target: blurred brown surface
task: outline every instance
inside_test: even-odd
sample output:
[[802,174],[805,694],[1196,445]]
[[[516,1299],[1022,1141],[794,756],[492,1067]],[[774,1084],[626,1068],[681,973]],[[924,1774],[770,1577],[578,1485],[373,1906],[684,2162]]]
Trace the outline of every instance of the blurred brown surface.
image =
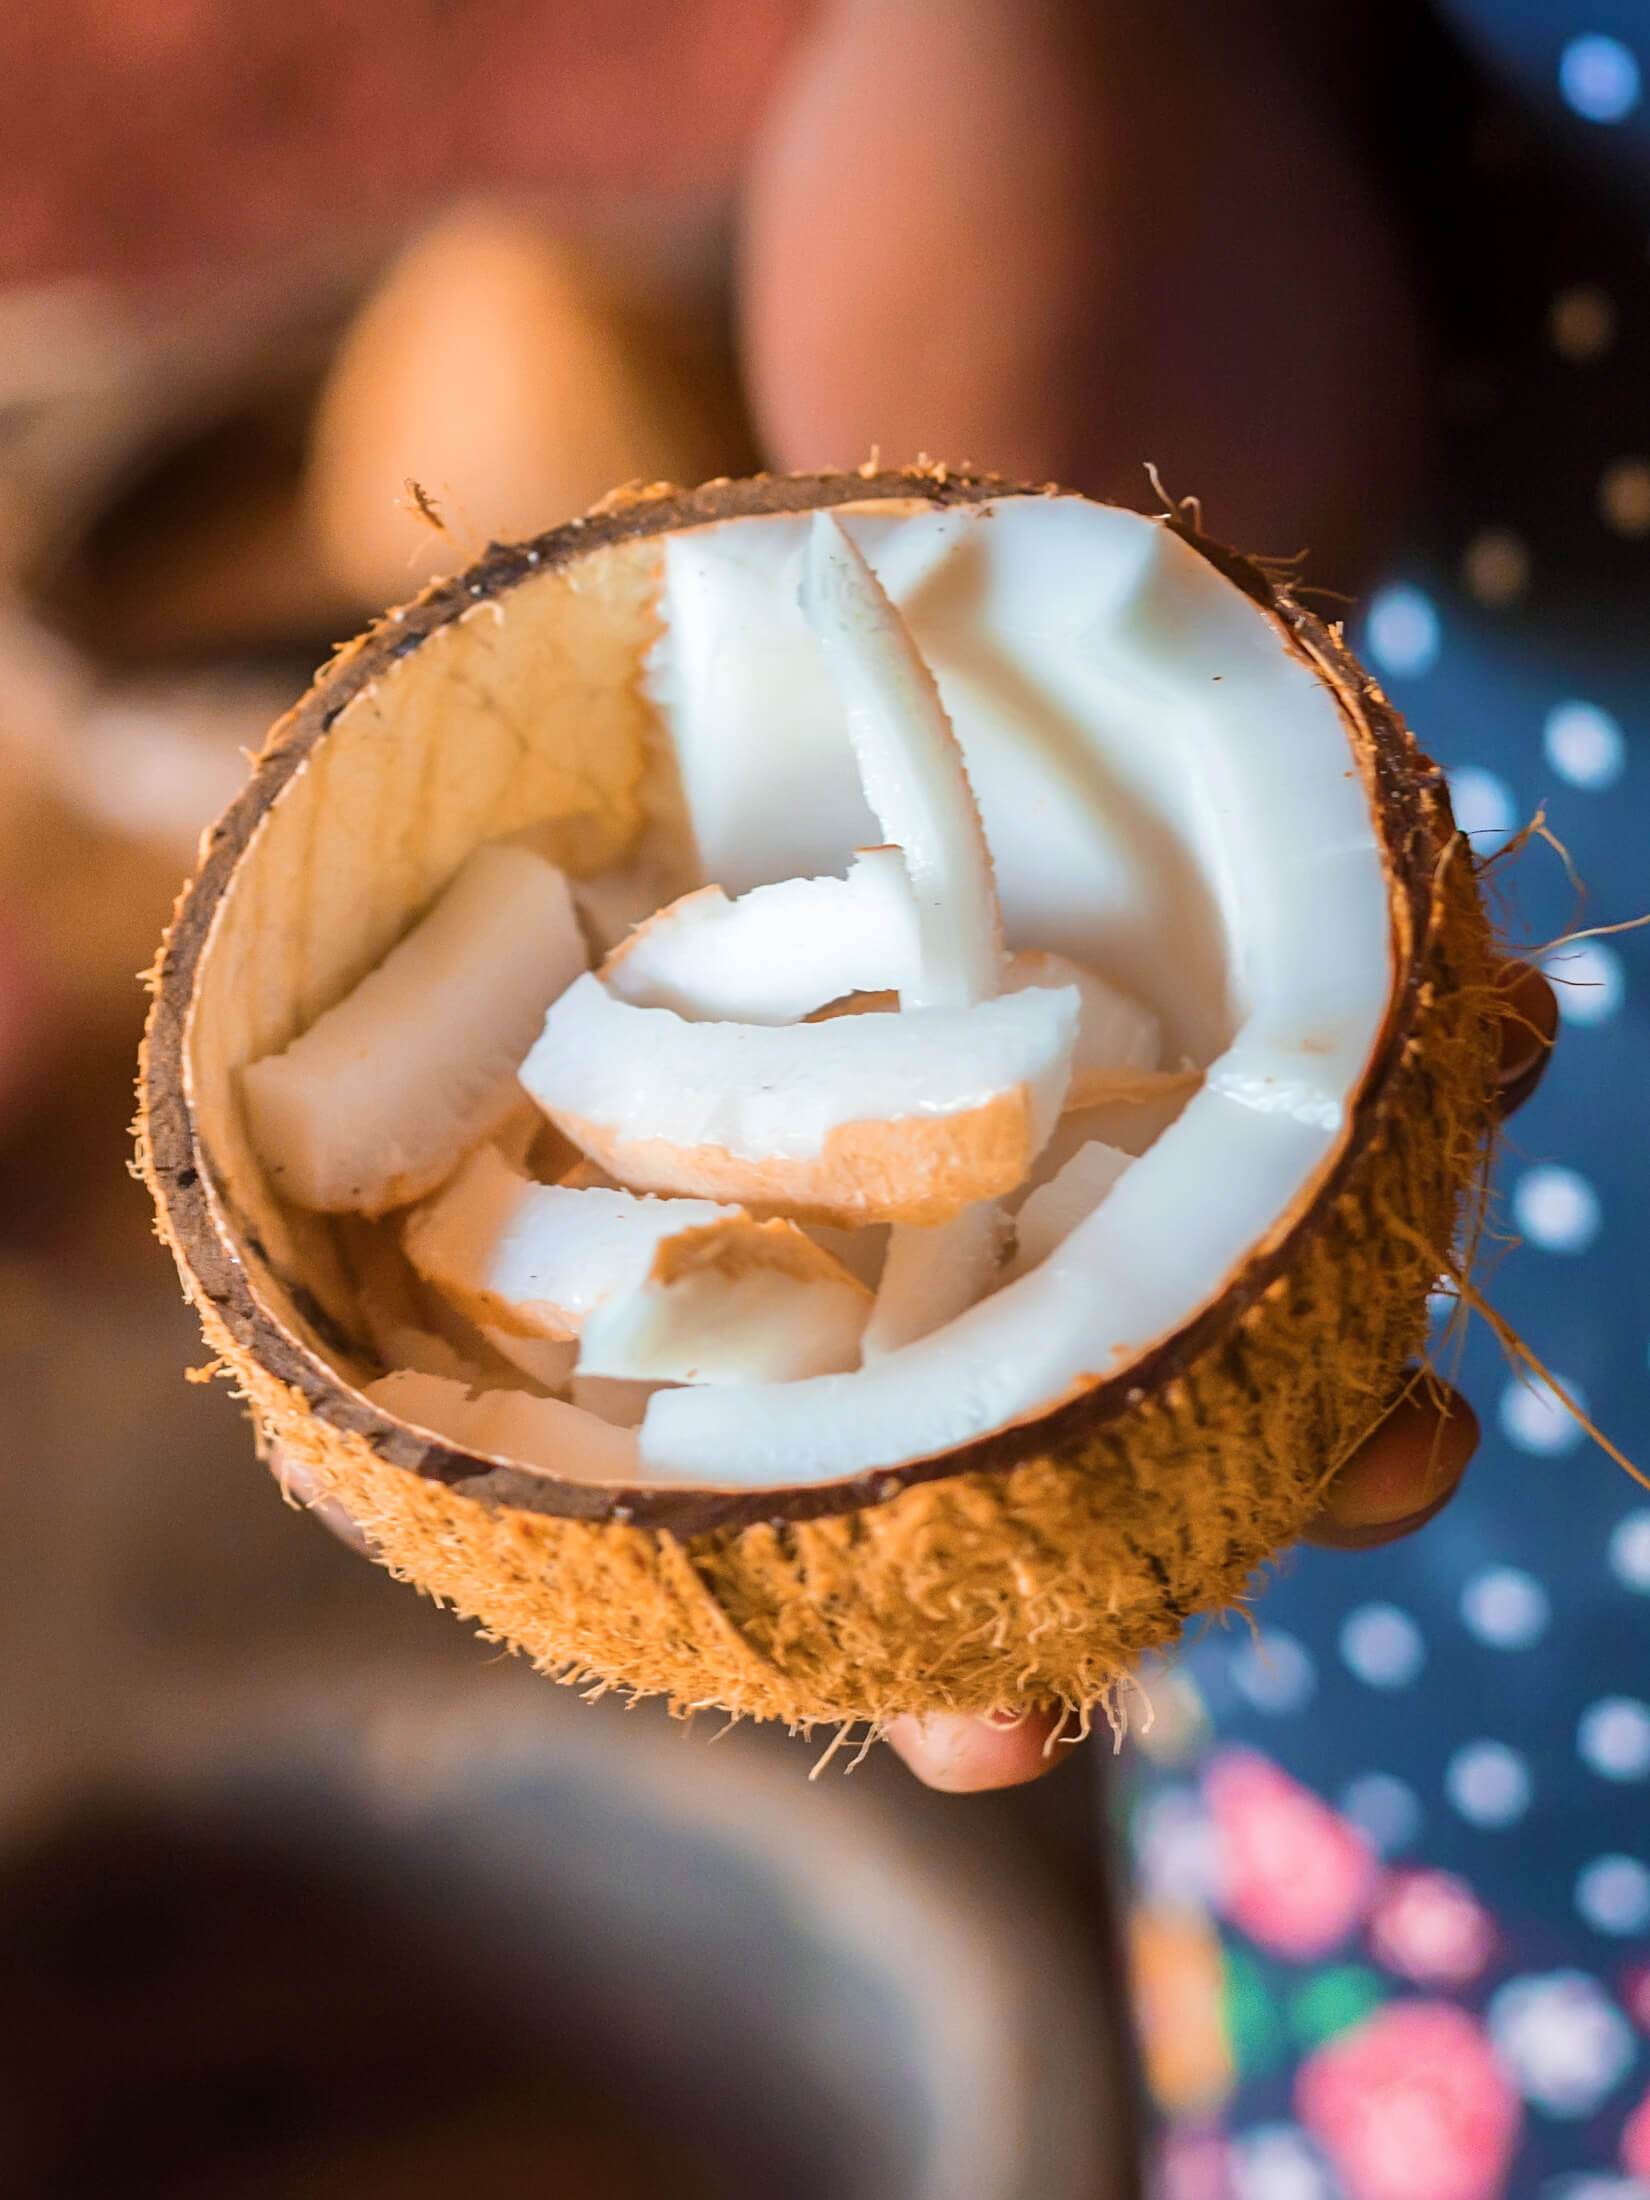
[[11,0],[0,16],[0,196],[7,206],[0,282],[91,271],[133,281],[179,280],[288,252],[326,230],[402,221],[454,192],[484,189],[722,195],[786,47],[812,11],[809,0],[589,0],[465,0],[303,0],[281,7],[225,6],[214,0]]

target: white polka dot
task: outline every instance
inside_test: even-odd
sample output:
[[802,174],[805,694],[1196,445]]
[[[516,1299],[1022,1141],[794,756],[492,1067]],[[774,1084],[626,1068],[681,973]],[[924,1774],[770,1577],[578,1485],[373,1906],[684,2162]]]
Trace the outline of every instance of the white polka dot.
[[1425,1664],[1426,1648],[1419,1628],[1408,1614],[1390,1603],[1372,1602],[1349,1612],[1339,1633],[1340,1656],[1355,1676],[1373,1688],[1396,1689],[1412,1685]]
[[1608,1548],[1608,1564],[1621,1585],[1635,1592],[1650,1595],[1650,1508],[1641,1508],[1623,1517],[1612,1532]]
[[1413,1842],[1421,1828],[1424,1814],[1419,1799],[1407,1783],[1388,1773],[1370,1772],[1357,1776],[1340,1792],[1336,1807],[1382,1857],[1399,1853]]
[[1524,1757],[1500,1742],[1481,1740],[1461,1746],[1449,1759],[1444,1776],[1445,1794],[1456,1811],[1474,1825],[1487,1829],[1508,1827],[1523,1817],[1531,1802],[1532,1780]]
[[1563,1398],[1570,1397],[1586,1413],[1586,1394],[1570,1375],[1555,1375],[1550,1385],[1538,1375],[1519,1375],[1502,1391],[1496,1414],[1504,1438],[1520,1452],[1532,1452],[1540,1459],[1557,1459],[1586,1441],[1586,1432]]
[[1553,984],[1561,1019],[1568,1024],[1591,1027],[1609,1021],[1619,1010],[1625,991],[1623,967],[1618,952],[1603,941],[1584,940],[1557,946],[1543,957],[1542,968]]
[[1582,119],[1601,124],[1619,123],[1637,107],[1642,91],[1640,66],[1632,50],[1617,38],[1591,32],[1569,40],[1561,51],[1558,72],[1559,88],[1565,104]]
[[1462,557],[1462,576],[1469,594],[1489,608],[1503,608],[1517,601],[1528,588],[1531,568],[1530,551],[1522,536],[1503,526],[1483,529],[1468,542]]
[[1475,1637],[1490,1647],[1512,1651],[1530,1647],[1544,1635],[1550,1620],[1550,1600],[1541,1583],[1528,1573],[1512,1567],[1489,1567],[1471,1577],[1463,1587],[1459,1609],[1464,1624]]
[[1317,2148],[1298,2126],[1272,2123],[1234,2136],[1227,2157],[1227,2188],[1232,2200],[1337,2200],[1341,2188],[1330,2174]]
[[1549,309],[1548,332],[1553,349],[1570,364],[1587,364],[1603,356],[1614,342],[1617,320],[1615,305],[1609,294],[1594,284],[1577,284],[1556,294]]
[[1235,1652],[1230,1659],[1230,1677],[1254,1709],[1277,1716],[1302,1710],[1316,1689],[1316,1665],[1308,1649],[1294,1637],[1281,1632],[1267,1631]]
[[1650,1926],[1650,1871],[1638,1859],[1613,1853],[1593,1860],[1578,1875],[1575,1890],[1576,1907],[1586,1922],[1600,1932],[1620,1936],[1637,1935]]
[[1583,2118],[1592,2113],[1630,2068],[1637,2052],[1631,2027],[1597,1980],[1580,1971],[1569,1970],[1512,1978],[1493,1995],[1486,2015],[1496,2052],[1524,2097],[1554,2117]]
[[1394,584],[1379,591],[1371,601],[1365,629],[1366,649],[1383,671],[1395,677],[1419,677],[1432,669],[1441,647],[1441,631],[1437,613],[1428,597],[1410,584]]
[[1498,775],[1474,766],[1464,766],[1448,773],[1451,802],[1457,826],[1473,840],[1476,854],[1490,853],[1511,835],[1518,825],[1517,803],[1510,785]]
[[1130,1831],[1138,1884],[1149,1899],[1182,1908],[1205,1909],[1217,1900],[1220,1890],[1220,1850],[1214,1822],[1198,1794],[1188,1787],[1172,1784],[1147,1797],[1133,1814]]
[[1548,762],[1568,783],[1587,791],[1602,791],[1616,782],[1625,767],[1626,749],[1622,729],[1612,714],[1584,700],[1567,700],[1556,705],[1547,715],[1543,729],[1543,751]]
[[1597,1700],[1583,1712],[1577,1730],[1577,1749],[1584,1762],[1600,1777],[1618,1782],[1636,1782],[1650,1777],[1650,1709],[1640,1700],[1625,1696],[1612,1696]]
[[1526,1172],[1518,1179],[1513,1191],[1513,1213],[1519,1231],[1529,1243],[1545,1251],[1566,1254],[1582,1254],[1594,1243],[1603,1220],[1598,1196],[1588,1179],[1577,1171],[1560,1165],[1541,1165]]
[[1585,1413],[1587,1409],[1586,1397],[1574,1380],[1559,1373],[1555,1378],[1557,1388],[1539,1377],[1514,1378],[1503,1391],[1498,1405],[1498,1421],[1504,1435],[1519,1451],[1540,1456],[1560,1456],[1577,1448],[1585,1439],[1586,1431],[1559,1394],[1560,1389]]
[[1597,504],[1601,519],[1611,531],[1628,539],[1638,539],[1650,533],[1650,464],[1639,455],[1625,455],[1612,462],[1601,474],[1597,491]]

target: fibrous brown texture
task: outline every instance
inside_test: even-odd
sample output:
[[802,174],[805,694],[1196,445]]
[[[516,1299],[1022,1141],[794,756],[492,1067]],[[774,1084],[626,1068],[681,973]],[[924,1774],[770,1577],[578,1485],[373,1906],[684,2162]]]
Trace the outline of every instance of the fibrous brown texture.
[[[1386,1025],[1336,1159],[1183,1330],[1039,1418],[952,1453],[843,1483],[789,1490],[598,1489],[464,1455],[390,1419],[360,1396],[335,1248],[297,1217],[245,1212],[246,1159],[223,1160],[202,1122],[227,1139],[202,1018],[217,1018],[229,1053],[266,1043],[252,977],[231,997],[222,973],[225,898],[284,788],[316,764],[329,730],[353,702],[385,715],[377,684],[397,660],[537,572],[577,571],[586,550],[649,541],[667,527],[745,512],[874,497],[973,502],[1005,486],[937,471],[910,475],[807,477],[648,495],[487,561],[354,645],[278,732],[251,786],[214,835],[162,956],[144,1070],[141,1160],[218,1363],[244,1387],[258,1425],[361,1524],[384,1563],[557,1672],[794,1722],[1095,1699],[1191,1614],[1231,1605],[1259,1565],[1300,1533],[1326,1477],[1376,1422],[1424,1340],[1426,1293],[1449,1256],[1490,1121],[1494,1021],[1488,932],[1466,843],[1454,834],[1442,777],[1333,635],[1262,571],[1171,523],[1263,607],[1336,693],[1371,796],[1389,875],[1395,985]],[[604,798],[593,757],[548,807],[584,818],[595,870],[639,831],[645,769],[603,750]],[[280,980],[289,1024],[310,1011],[301,952]],[[385,942],[417,902],[404,881],[374,928]],[[346,758],[329,800],[363,799],[360,761]],[[644,590],[620,577],[634,625]]]

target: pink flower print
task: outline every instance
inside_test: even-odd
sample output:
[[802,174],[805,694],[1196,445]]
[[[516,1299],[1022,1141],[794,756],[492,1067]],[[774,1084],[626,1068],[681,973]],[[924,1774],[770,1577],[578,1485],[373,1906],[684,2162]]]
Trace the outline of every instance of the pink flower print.
[[1327,1953],[1351,1933],[1367,1910],[1378,1876],[1377,1862],[1362,1836],[1333,1809],[1256,1750],[1233,1748],[1219,1751],[1205,1773],[1204,1790],[1217,1835],[1221,1907],[1228,1918],[1261,1947],[1284,1958],[1307,1962]]
[[1629,2115],[1621,2136],[1620,2161],[1623,2171],[1630,2176],[1650,2181],[1650,2091],[1647,2091]]
[[1296,2074],[1296,2111],[1338,2170],[1349,2200],[1494,2200],[1501,2193],[1521,2127],[1522,2109],[1482,2030],[1466,2012],[1450,2003],[1395,2001],[1315,2052]]
[[1495,1948],[1496,1934],[1493,1920],[1461,1879],[1436,1870],[1407,1870],[1392,1875],[1380,1891],[1371,1917],[1369,1935],[1372,1952],[1385,1967],[1421,1985],[1458,1986],[1478,1976]]

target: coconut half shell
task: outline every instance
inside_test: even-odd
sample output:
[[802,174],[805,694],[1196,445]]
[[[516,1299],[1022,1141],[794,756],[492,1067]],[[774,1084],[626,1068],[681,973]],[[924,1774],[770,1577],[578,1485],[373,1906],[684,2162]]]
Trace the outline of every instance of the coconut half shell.
[[728,518],[880,501],[907,510],[1049,493],[940,470],[771,478],[626,493],[533,542],[500,547],[342,650],[272,736],[244,793],[210,834],[161,955],[141,1075],[140,1162],[219,1368],[245,1389],[262,1444],[275,1440],[359,1522],[383,1562],[565,1678],[591,1676],[694,1705],[802,1721],[1094,1700],[1189,1617],[1242,1598],[1255,1568],[1298,1536],[1328,1475],[1370,1430],[1424,1342],[1426,1293],[1448,1258],[1491,1119],[1494,1042],[1489,933],[1467,844],[1454,830],[1444,782],[1371,679],[1275,574],[1208,541],[1182,515],[1161,521],[1253,602],[1333,696],[1373,814],[1387,883],[1393,979],[1385,1019],[1330,1162],[1183,1326],[1035,1415],[956,1448],[842,1481],[783,1487],[600,1486],[444,1444],[363,1395],[384,1373],[357,1305],[346,1247],[333,1220],[281,1203],[248,1145],[236,1094],[241,1067],[284,1046],[371,969],[480,841],[521,833],[579,881],[623,869],[648,882],[639,907],[658,907],[702,883],[668,744],[637,672],[656,635],[663,537]]

